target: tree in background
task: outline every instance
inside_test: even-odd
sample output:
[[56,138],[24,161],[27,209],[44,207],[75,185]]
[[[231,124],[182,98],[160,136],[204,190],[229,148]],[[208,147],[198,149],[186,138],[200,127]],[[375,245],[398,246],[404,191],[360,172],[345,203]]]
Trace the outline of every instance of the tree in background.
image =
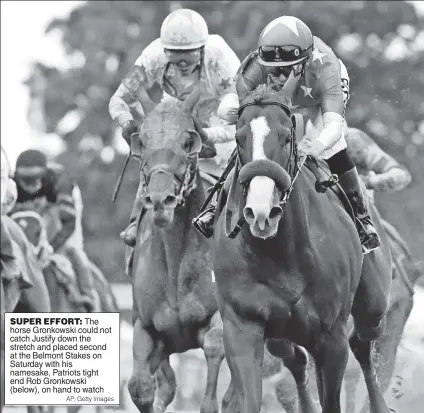
[[[351,96],[347,111],[348,123],[365,131],[375,138],[379,145],[411,170],[413,181],[410,187],[401,193],[381,195],[379,205],[384,215],[398,227],[417,253],[421,251],[424,240],[417,222],[422,222],[422,206],[424,202],[424,183],[419,179],[424,173],[424,102],[424,20],[419,18],[410,4],[403,2],[379,1],[375,2],[293,1],[201,1],[162,2],[156,1],[91,1],[81,5],[66,18],[52,21],[45,32],[61,32],[63,45],[69,56],[70,65],[67,69],[51,68],[35,61],[31,77],[26,82],[30,90],[32,106],[30,119],[43,119],[36,124],[47,133],[58,133],[66,142],[68,150],[59,157],[74,178],[80,184],[84,200],[84,232],[89,255],[100,265],[110,280],[124,280],[124,245],[117,234],[126,225],[137,184],[138,172],[135,162],[130,166],[117,204],[111,202],[112,192],[124,158],[114,150],[115,138],[120,133],[110,119],[108,112],[108,102],[123,77],[146,46],[159,35],[161,23],[169,12],[178,7],[189,7],[201,13],[209,24],[210,32],[221,34],[242,60],[255,47],[259,34],[266,24],[279,15],[293,15],[305,21],[316,36],[321,37],[345,63],[351,78]],[[75,127],[63,129],[64,119],[73,119]],[[154,98],[157,88],[150,92]]]

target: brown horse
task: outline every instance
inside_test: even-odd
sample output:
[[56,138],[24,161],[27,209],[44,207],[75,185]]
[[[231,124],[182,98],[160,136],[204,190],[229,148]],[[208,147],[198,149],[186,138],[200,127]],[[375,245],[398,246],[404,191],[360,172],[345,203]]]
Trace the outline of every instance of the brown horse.
[[[378,382],[383,393],[387,391],[394,371],[398,346],[402,337],[403,331],[413,306],[414,285],[423,272],[415,262],[415,260],[406,244],[402,239],[396,229],[386,221],[382,220],[383,226],[388,236],[393,258],[393,271],[389,305],[386,315],[386,330],[375,342],[374,357]],[[346,413],[368,413],[368,403],[366,399],[366,390],[362,378],[360,368],[352,355],[349,360],[344,378],[344,397]],[[288,413],[296,413],[298,403],[295,383],[290,375],[285,374],[275,385],[278,400]],[[310,373],[313,374],[313,366],[310,366]],[[353,326],[352,319],[350,319],[350,325]]]
[[224,349],[222,341],[222,325],[217,308],[214,284],[212,278],[212,260],[210,243],[195,230],[191,223],[206,198],[202,180],[198,171],[198,154],[202,147],[202,140],[195,127],[191,114],[200,92],[197,87],[183,104],[176,102],[161,102],[147,115],[139,130],[138,147],[133,147],[133,153],[141,161],[140,185],[138,196],[144,207],[143,218],[139,220],[137,238],[129,273],[132,279],[133,297],[133,349],[134,365],[128,387],[132,400],[141,413],[163,412],[174,398],[176,387],[174,372],[169,364],[169,356],[174,353],[181,353],[190,349],[203,348],[208,368],[205,396],[200,411],[204,413],[218,413],[218,408],[216,391],[219,368],[224,357]]
[[[368,389],[372,413],[388,413],[388,408],[376,381],[371,353],[373,341],[382,333],[387,308],[391,277],[391,256],[387,239],[373,208],[371,212],[377,227],[382,235],[382,246],[377,250],[363,256],[354,220],[334,191],[328,190],[326,194],[316,193],[316,176],[298,160],[295,130],[296,118],[291,116],[290,105],[292,89],[276,93],[264,85],[242,98],[236,132],[238,156],[238,162],[221,195],[214,238],[214,262],[219,310],[223,321],[225,350],[234,388],[234,397],[224,411],[251,413],[259,413],[262,394],[261,372],[265,341],[270,352],[283,360],[295,379],[302,412],[312,412],[317,410],[308,387],[307,350],[315,360],[317,384],[323,413],[339,413],[341,388],[350,346],[362,369]],[[351,312],[356,326],[349,338],[347,323]]]
[[1,297],[0,301],[1,309],[1,362],[2,366],[1,375],[1,411],[3,410],[5,385],[4,380],[4,365],[5,359],[4,336],[5,332],[4,317],[5,312],[21,311],[28,312],[50,312],[51,308],[48,291],[46,287],[41,269],[38,264],[35,257],[32,246],[19,226],[9,216],[1,215],[1,226],[2,238],[8,233],[12,242],[13,253],[17,260],[19,272],[18,276],[12,278],[7,275],[8,270],[3,261],[1,263]]

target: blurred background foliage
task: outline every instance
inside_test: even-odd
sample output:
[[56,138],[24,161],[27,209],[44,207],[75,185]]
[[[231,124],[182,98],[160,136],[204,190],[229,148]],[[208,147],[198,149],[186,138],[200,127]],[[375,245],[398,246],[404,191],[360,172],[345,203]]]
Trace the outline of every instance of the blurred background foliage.
[[69,61],[68,67],[48,67],[38,62],[34,62],[30,78],[25,82],[30,91],[31,103],[28,115],[33,127],[49,134],[58,134],[68,147],[58,158],[81,187],[84,201],[84,224],[85,240],[88,253],[103,270],[111,281],[125,281],[124,268],[124,245],[118,234],[127,224],[138,180],[137,162],[131,162],[117,202],[112,204],[111,196],[126,155],[119,128],[111,121],[108,112],[108,102],[121,80],[147,45],[158,36],[163,19],[175,8],[184,7],[194,9],[203,15],[209,25],[210,32],[220,34],[242,60],[248,52],[255,49],[259,33],[268,22],[281,15],[294,15],[307,23],[315,35],[323,39],[345,63],[351,79],[351,95],[346,116],[349,124],[364,130],[372,136],[381,147],[409,168],[413,177],[411,185],[401,193],[377,195],[378,204],[384,217],[396,225],[420,259],[422,252],[423,240],[424,164],[424,20],[418,16],[411,5],[402,1],[357,1],[345,2],[323,1],[189,1],[173,2],[151,1],[89,1],[76,8],[67,18],[53,20],[46,29],[46,34],[59,30]]

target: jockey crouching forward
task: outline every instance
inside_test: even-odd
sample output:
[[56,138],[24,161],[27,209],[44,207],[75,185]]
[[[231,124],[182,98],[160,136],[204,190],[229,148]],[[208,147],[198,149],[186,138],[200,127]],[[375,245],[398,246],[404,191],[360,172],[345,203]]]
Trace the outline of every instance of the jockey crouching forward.
[[[215,115],[220,99],[227,91],[240,65],[240,60],[220,35],[209,35],[207,24],[201,15],[191,9],[178,9],[167,16],[161,27],[160,37],[147,46],[136,61],[130,72],[123,80],[115,93],[110,100],[109,109],[110,115],[122,128],[122,135],[130,146],[131,135],[139,131],[139,122],[144,115],[143,104],[143,94],[155,84],[159,84],[163,92],[162,100],[185,100],[200,82],[201,95],[193,113],[203,125],[210,126],[206,130],[210,140],[203,147],[200,157],[206,157],[205,152],[212,149],[224,162],[228,160],[231,150],[221,144],[229,143],[232,150],[235,146],[234,134],[235,130],[234,126],[228,126]],[[138,190],[130,218],[130,224],[121,235],[127,245],[134,247],[136,240],[136,219],[143,207]],[[213,146],[217,143],[216,150]],[[218,125],[212,126],[218,121]]]
[[[258,50],[252,53],[243,61],[231,92],[222,100],[218,113],[226,120],[233,123],[237,122],[238,97],[262,84],[271,84],[277,91],[289,80],[297,82],[292,101],[293,109],[307,109],[309,116],[318,132],[311,140],[307,135],[298,145],[298,154],[304,156],[308,155],[326,160],[332,173],[337,174],[341,185],[349,199],[362,226],[358,226],[359,235],[365,253],[375,249],[380,245],[380,239],[370,219],[367,206],[356,167],[346,150],[347,146],[344,135],[347,128],[344,118],[345,107],[349,96],[349,79],[346,68],[330,48],[320,39],[312,35],[310,29],[300,20],[291,16],[283,16],[274,20],[266,26],[259,37]],[[212,205],[197,217],[196,227],[206,236],[211,236],[213,232],[215,205]]]
[[74,200],[72,196],[74,187],[67,177],[61,165],[48,166],[46,155],[37,150],[29,150],[22,153],[17,160],[14,180],[17,186],[17,193],[16,211],[23,207],[27,202],[45,198],[48,203],[58,206],[62,227],[50,242],[54,252],[62,251],[70,260],[77,276],[80,291],[86,304],[87,311],[91,312],[95,309],[94,285],[89,261],[83,249],[76,246],[68,241],[76,229],[76,214]]
[[371,137],[361,130],[354,128],[349,128],[346,137],[348,148],[348,152],[358,169],[358,171],[368,191],[370,201],[374,203],[374,192],[395,192],[400,191],[407,187],[411,181],[411,175],[407,168],[381,149]]

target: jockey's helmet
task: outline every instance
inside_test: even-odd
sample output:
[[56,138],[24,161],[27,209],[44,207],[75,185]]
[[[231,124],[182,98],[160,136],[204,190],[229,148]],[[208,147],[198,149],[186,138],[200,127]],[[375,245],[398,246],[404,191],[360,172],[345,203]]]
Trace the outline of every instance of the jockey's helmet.
[[21,153],[18,158],[16,163],[15,176],[16,179],[24,190],[30,193],[36,193],[42,186],[42,180],[47,171],[47,158],[45,154],[38,150],[31,149]]
[[166,17],[162,24],[160,32],[160,39],[164,49],[173,50],[188,50],[197,49],[205,45],[208,38],[208,27],[206,22],[200,14],[193,10],[184,8],[175,10]]
[[291,16],[282,16],[273,20],[264,28],[259,37],[258,46],[258,59],[261,64],[265,66],[292,66],[300,63],[309,58],[313,50],[313,35],[307,25],[298,18]]

